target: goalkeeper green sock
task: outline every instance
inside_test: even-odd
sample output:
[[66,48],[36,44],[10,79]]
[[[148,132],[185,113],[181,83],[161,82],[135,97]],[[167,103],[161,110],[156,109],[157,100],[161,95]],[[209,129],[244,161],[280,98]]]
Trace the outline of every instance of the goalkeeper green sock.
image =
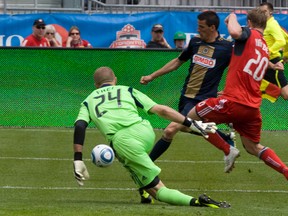
[[177,190],[166,188],[168,187],[162,187],[157,191],[156,196],[157,200],[159,200],[159,201],[174,205],[189,206],[190,206],[190,202],[194,198],[185,194],[184,194]]

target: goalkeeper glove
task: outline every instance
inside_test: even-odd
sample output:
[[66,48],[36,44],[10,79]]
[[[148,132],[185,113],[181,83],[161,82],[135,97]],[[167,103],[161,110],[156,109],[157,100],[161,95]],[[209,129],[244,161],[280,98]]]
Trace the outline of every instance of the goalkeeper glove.
[[77,183],[81,186],[85,185],[83,181],[89,179],[89,174],[87,169],[83,161],[81,160],[75,160],[73,164],[74,166],[74,176],[77,181]]
[[191,121],[191,124],[190,129],[195,132],[199,133],[204,137],[207,139],[209,137],[208,133],[215,133],[217,129],[216,123],[212,122],[208,122],[204,123],[201,121],[192,120],[189,118],[187,119]]

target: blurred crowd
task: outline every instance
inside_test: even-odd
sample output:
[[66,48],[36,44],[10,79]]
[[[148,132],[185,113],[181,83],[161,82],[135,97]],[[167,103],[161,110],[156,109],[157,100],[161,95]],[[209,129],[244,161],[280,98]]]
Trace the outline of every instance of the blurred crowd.
[[[43,19],[38,19],[33,22],[32,29],[32,33],[23,40],[20,46],[27,47],[60,47],[83,48],[93,48],[90,42],[82,38],[80,30],[77,26],[72,26],[69,31],[67,36],[63,42],[62,39],[58,33],[53,25],[47,25]],[[157,48],[172,49],[173,47],[176,49],[181,49],[185,48],[186,44],[186,36],[184,32],[178,31],[173,36],[174,41],[174,45],[172,46],[168,43],[164,36],[164,27],[160,24],[156,24],[152,26],[151,33],[151,40],[147,44],[142,41],[141,45],[135,47],[142,48]],[[122,44],[122,46],[115,46],[111,44],[110,48],[115,48],[119,47],[124,48],[133,48],[136,46],[131,46],[131,43]]]

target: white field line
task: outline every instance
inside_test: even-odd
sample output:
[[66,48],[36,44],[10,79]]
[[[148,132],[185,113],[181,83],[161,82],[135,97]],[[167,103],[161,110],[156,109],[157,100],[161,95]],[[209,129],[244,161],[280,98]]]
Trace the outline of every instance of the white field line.
[[[19,186],[11,186],[5,185],[7,186],[0,186],[0,189],[4,189],[24,190],[89,190],[108,191],[135,191],[138,189],[132,188],[94,188],[76,187],[39,187]],[[223,192],[250,193],[281,193],[288,194],[288,191],[286,190],[241,190],[237,189],[227,190],[216,190],[218,189],[206,190],[204,188],[204,191],[202,190],[200,191],[204,192]],[[178,190],[186,192],[185,191],[190,192],[188,191],[197,192],[201,190],[197,189],[180,189]]]
[[[4,186],[0,186],[0,189],[6,189],[27,190],[80,190],[88,190],[109,191],[133,191],[137,189],[133,188],[96,188],[74,187],[38,187],[16,186],[11,186],[8,185]],[[281,193],[288,194],[288,191],[284,190],[242,190],[235,189],[231,190],[204,190],[204,192],[231,192],[252,193]],[[33,160],[54,161],[70,161],[73,159],[63,158],[43,158],[23,157],[0,157],[0,160]],[[195,163],[193,164],[200,163],[223,163],[223,161],[200,161],[178,160],[159,160],[156,162],[169,163]],[[260,163],[264,163],[260,161],[236,161],[236,163],[255,164]],[[178,189],[181,191],[190,191],[194,192],[201,191],[198,189]],[[87,161],[90,159],[86,159]]]
[[[72,158],[43,158],[25,157],[1,157],[0,155],[0,160],[37,160],[42,161],[40,160],[47,161],[71,161],[74,159]],[[206,164],[223,163],[223,161],[202,161],[184,160],[157,160],[157,163],[182,163],[201,164]],[[243,164],[253,164],[264,163],[261,161],[236,161],[236,163]],[[92,159],[83,159],[86,161],[90,161]]]

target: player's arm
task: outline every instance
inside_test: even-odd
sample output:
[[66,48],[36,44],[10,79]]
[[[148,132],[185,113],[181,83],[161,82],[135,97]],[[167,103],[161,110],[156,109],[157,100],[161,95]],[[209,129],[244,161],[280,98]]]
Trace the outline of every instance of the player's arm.
[[202,121],[198,121],[192,120],[191,119],[184,116],[175,110],[169,107],[164,105],[160,105],[156,103],[150,98],[146,95],[139,91],[135,89],[132,89],[132,94],[136,105],[144,110],[145,112],[150,113],[156,114],[161,117],[168,120],[181,124],[189,128],[193,131],[200,133],[205,137],[208,137],[207,133],[215,133],[215,132],[217,128],[215,124],[216,123],[202,123]]
[[226,17],[225,22],[225,23],[227,26],[228,31],[232,38],[237,39],[239,39],[241,37],[242,33],[242,29],[239,23],[238,23],[236,14],[232,13],[230,15]]
[[145,76],[142,76],[140,80],[140,83],[145,85],[152,81],[158,77],[168,73],[174,71],[180,67],[184,62],[185,61],[182,61],[177,58],[176,58],[172,60],[165,65],[163,67],[149,75]]
[[74,176],[80,186],[83,186],[83,181],[88,179],[89,178],[89,174],[85,165],[82,159],[82,154],[85,137],[86,131],[86,129],[90,121],[90,117],[88,109],[88,104],[86,101],[81,104],[81,106],[76,122],[75,120],[74,129],[73,145],[74,153],[74,159],[73,163],[74,171]]
[[287,63],[288,61],[288,44],[287,42],[283,49],[283,63]]
[[282,70],[283,71],[284,70],[284,66],[282,62],[283,61],[280,61],[275,64],[273,64],[273,63],[269,61],[268,64],[268,68],[270,68],[274,70]]
[[286,43],[284,47],[283,48],[283,62],[286,63],[287,63],[288,59],[288,32],[283,28],[282,27],[282,32],[284,35],[285,41]]
[[192,131],[200,133],[206,138],[208,138],[208,134],[206,133],[215,133],[217,128],[215,123],[214,122],[202,123],[202,121],[196,121],[184,116],[175,110],[167,106],[163,105],[155,104],[149,111],[149,112],[156,114],[161,117],[168,120],[181,124],[191,129]]
[[87,121],[79,120],[75,122],[74,133],[74,156],[77,153],[81,153],[81,158],[76,158],[82,160],[82,152],[85,138],[86,130],[86,129],[88,125]]
[[88,124],[86,121],[82,120],[78,120],[75,122],[74,133],[74,146],[73,144],[74,152],[74,160],[73,164],[74,170],[74,176],[80,186],[82,186],[84,185],[83,181],[88,179],[89,178],[89,174],[85,164],[84,163],[82,159],[82,153],[85,137],[86,129],[88,125]]

